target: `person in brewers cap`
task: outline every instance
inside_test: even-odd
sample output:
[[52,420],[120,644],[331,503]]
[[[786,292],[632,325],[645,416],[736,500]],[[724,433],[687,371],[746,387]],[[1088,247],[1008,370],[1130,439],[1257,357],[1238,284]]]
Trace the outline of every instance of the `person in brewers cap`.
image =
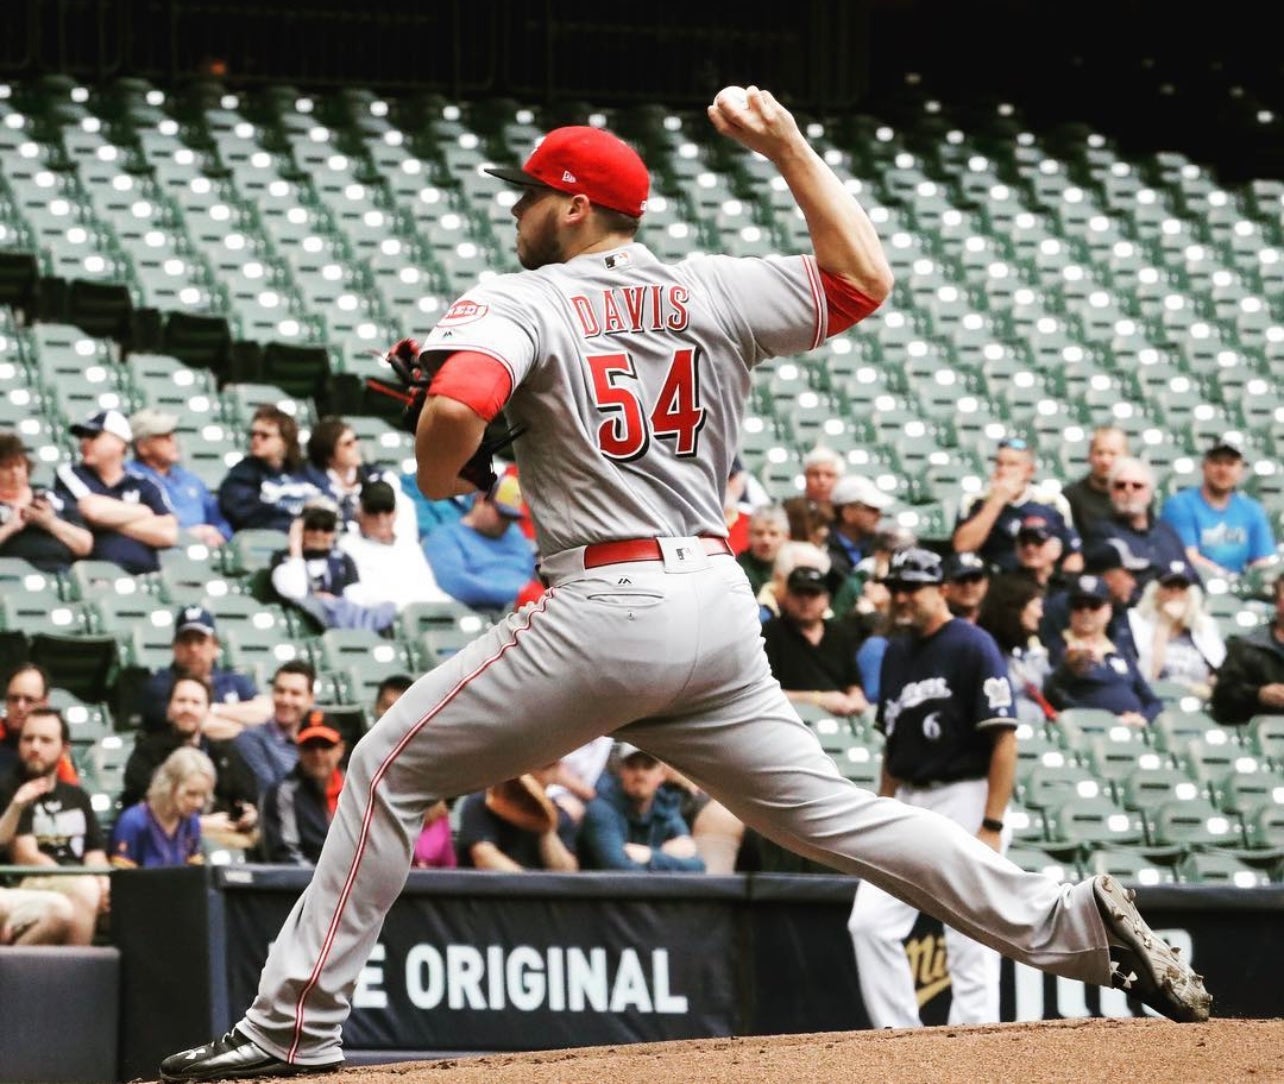
[[[942,813],[1001,854],[1010,840],[1003,818],[1012,793],[1016,764],[1016,712],[1005,659],[987,632],[951,614],[943,589],[945,570],[938,554],[916,546],[895,554],[886,577],[895,629],[883,660],[876,726],[887,735],[878,793]],[[874,1027],[921,1027],[916,988],[903,945],[918,916],[913,907],[863,880],[858,887],[848,926],[853,941],[863,1002]],[[999,954],[947,926],[945,932],[952,993],[949,1023],[990,1023],[999,1020]]]
[[1204,575],[1235,576],[1252,567],[1269,563],[1275,558],[1275,542],[1266,512],[1259,502],[1239,491],[1244,475],[1245,461],[1244,446],[1238,434],[1228,433],[1214,440],[1203,457],[1203,484],[1176,492],[1164,504],[1161,518],[1174,527],[1185,546],[1188,559]]
[[219,507],[217,498],[200,477],[181,465],[182,454],[177,433],[179,417],[148,406],[129,417],[133,438],[134,458],[126,464],[126,469],[151,481],[166,494],[177,518],[178,526],[193,538],[211,548],[221,546],[234,533]]
[[1112,614],[1110,588],[1100,576],[1086,574],[1075,578],[1069,590],[1070,626],[1063,634],[1059,660],[1046,682],[1044,692],[1050,702],[1059,710],[1077,707],[1098,708],[1111,711],[1126,725],[1142,727],[1153,721],[1164,706],[1139,670],[1133,655],[1118,649],[1106,631]]
[[990,585],[989,569],[983,561],[973,553],[951,554],[944,561],[944,580],[942,590],[948,606],[952,615],[975,624]]
[[187,605],[175,612],[171,663],[150,676],[143,688],[141,726],[148,733],[163,733],[168,727],[167,710],[173,685],[180,675],[189,675],[207,683],[212,691],[208,712],[200,731],[211,740],[232,739],[245,727],[263,723],[272,713],[272,700],[260,693],[251,677],[219,664],[220,646],[214,615],[202,605]]
[[83,422],[70,426],[70,432],[79,439],[81,460],[77,465],[65,464],[57,469],[54,493],[62,501],[74,504],[94,536],[91,558],[114,562],[132,574],[152,572],[159,568],[158,551],[176,545],[178,538],[178,520],[167,497],[152,481],[125,470],[125,454],[134,437],[128,420],[117,409],[96,411]]

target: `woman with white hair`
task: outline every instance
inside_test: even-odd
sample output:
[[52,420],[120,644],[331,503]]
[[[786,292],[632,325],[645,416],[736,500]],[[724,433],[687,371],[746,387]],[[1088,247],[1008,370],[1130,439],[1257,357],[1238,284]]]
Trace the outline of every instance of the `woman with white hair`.
[[121,813],[112,830],[111,865],[122,868],[150,868],[203,863],[200,814],[208,807],[216,780],[216,769],[207,754],[189,746],[182,746],[172,752],[154,773],[145,798]]
[[1205,699],[1209,697],[1216,672],[1225,658],[1226,648],[1215,620],[1203,607],[1203,598],[1195,572],[1184,559],[1160,567],[1157,575],[1145,588],[1137,605],[1127,613],[1138,655],[1139,669],[1148,681],[1171,681],[1187,687],[1194,694]]

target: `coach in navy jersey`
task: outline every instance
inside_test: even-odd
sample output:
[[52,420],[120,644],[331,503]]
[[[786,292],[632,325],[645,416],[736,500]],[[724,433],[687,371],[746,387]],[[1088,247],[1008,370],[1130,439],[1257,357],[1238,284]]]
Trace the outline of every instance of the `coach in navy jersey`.
[[[942,590],[944,571],[940,557],[929,551],[913,547],[894,556],[886,578],[894,620],[901,632],[890,641],[881,671],[877,726],[887,735],[879,794],[942,813],[1001,853],[1010,838],[1003,819],[1012,791],[1016,765],[1016,712],[1005,660],[989,633],[951,614]],[[874,1027],[920,1027],[915,985],[902,944],[918,916],[912,907],[864,881],[859,884],[849,923],[865,1007]],[[947,955],[952,984],[951,1024],[987,1023],[999,1020],[999,954],[946,926]]]

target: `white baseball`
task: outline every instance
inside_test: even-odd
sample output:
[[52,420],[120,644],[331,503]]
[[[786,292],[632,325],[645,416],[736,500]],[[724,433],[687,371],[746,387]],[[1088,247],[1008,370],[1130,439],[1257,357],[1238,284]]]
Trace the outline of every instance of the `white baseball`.
[[725,87],[719,91],[715,98],[715,103],[733,106],[743,109],[747,107],[747,93],[744,87],[732,85]]

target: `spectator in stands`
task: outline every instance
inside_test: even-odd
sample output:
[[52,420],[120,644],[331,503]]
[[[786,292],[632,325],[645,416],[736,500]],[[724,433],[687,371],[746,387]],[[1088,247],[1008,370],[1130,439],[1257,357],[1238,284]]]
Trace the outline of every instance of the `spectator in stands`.
[[1113,464],[1128,452],[1127,435],[1119,428],[1112,426],[1100,426],[1092,432],[1088,453],[1089,470],[1084,476],[1064,488],[1062,493],[1070,508],[1073,524],[1081,538],[1087,538],[1098,521],[1107,518],[1112,514],[1110,476]]
[[[0,782],[9,773],[16,770],[20,764],[19,741],[23,722],[34,708],[47,706],[50,686],[50,675],[36,663],[22,663],[13,670],[5,683],[5,715],[0,721]],[[57,772],[59,780],[70,783],[79,783],[79,776],[69,752],[59,760]]]
[[1212,692],[1211,711],[1215,719],[1223,725],[1242,725],[1258,714],[1284,714],[1284,576],[1276,576],[1272,586],[1275,613],[1272,621],[1242,636],[1232,636],[1227,643],[1227,655],[1221,666]]
[[882,527],[874,537],[870,554],[861,560],[833,596],[832,607],[836,615],[845,616],[855,611],[862,612],[886,608],[885,588],[880,586],[895,553],[918,544],[914,532],[890,521]]
[[1203,457],[1203,485],[1182,490],[1168,498],[1163,507],[1162,518],[1173,526],[1186,548],[1187,557],[1204,575],[1235,576],[1252,567],[1268,563],[1275,557],[1275,542],[1265,510],[1259,502],[1238,491],[1244,475],[1245,460],[1243,445],[1236,434],[1225,434],[1214,441]]
[[400,486],[403,494],[408,496],[415,510],[418,535],[421,544],[437,528],[445,524],[456,522],[464,516],[471,506],[470,495],[463,495],[433,501],[418,491],[415,473],[411,471],[399,474]]
[[750,517],[748,527],[748,547],[735,558],[744,571],[756,596],[771,579],[775,559],[782,545],[789,537],[788,517],[780,505],[768,504],[755,508]]
[[414,678],[407,674],[393,674],[384,678],[377,686],[374,707],[374,720],[380,718],[400,697],[414,682]]
[[1015,537],[1023,520],[1029,517],[1041,517],[1061,542],[1063,571],[1076,572],[1082,568],[1080,536],[1071,524],[1069,506],[1061,495],[1053,489],[1034,484],[1036,462],[1032,447],[1022,438],[1008,437],[999,442],[988,487],[984,493],[964,496],[951,543],[956,552],[973,552],[1001,570],[1009,571],[1016,567]]
[[817,568],[801,565],[792,570],[787,577],[780,615],[767,621],[762,628],[767,657],[773,673],[790,700],[797,704],[809,704],[839,716],[858,715],[868,710],[869,704],[862,689],[854,639],[844,623],[825,617],[830,597],[825,576]]
[[1037,635],[1043,613],[1043,594],[1037,583],[1029,578],[1013,574],[1004,574],[994,578],[978,613],[977,624],[992,636],[1007,662],[1009,682],[1013,691],[1017,719],[1037,727],[1056,717],[1056,712],[1042,691],[1052,669],[1049,654]]
[[680,795],[663,788],[667,769],[658,759],[628,743],[619,743],[615,771],[603,780],[596,798],[588,803],[578,839],[580,862],[584,868],[635,871],[659,871],[704,872],[705,866],[688,826],[679,813]]
[[273,708],[272,716],[262,725],[244,730],[235,739],[235,747],[255,776],[259,790],[263,791],[289,773],[298,761],[296,738],[306,719],[308,725],[324,722],[322,713],[314,710],[316,672],[309,663],[295,659],[281,664],[274,674],[271,693]]
[[1163,705],[1139,670],[1133,656],[1118,649],[1106,632],[1112,610],[1110,590],[1101,577],[1084,574],[1073,581],[1069,593],[1071,611],[1070,626],[1063,634],[1063,650],[1045,685],[1044,692],[1051,704],[1058,709],[1078,707],[1099,708],[1112,712],[1126,725],[1145,726],[1159,714]]
[[[88,794],[80,786],[63,782],[57,778],[57,765],[70,748],[68,724],[58,711],[44,705],[32,709],[24,722],[19,745],[21,768],[0,791],[0,847],[7,847],[9,863],[21,866],[106,867],[105,838]],[[110,885],[105,873],[25,878],[18,888],[59,892],[66,896],[73,907],[67,942],[87,946],[93,940],[99,916],[109,911]]]
[[[1093,543],[1085,553],[1085,574],[1101,578],[1107,590],[1110,606],[1106,635],[1120,652],[1136,662],[1138,655],[1127,613],[1137,598],[1137,575],[1149,568],[1148,562],[1134,555],[1122,539],[1114,538]],[[1072,611],[1070,589],[1058,590],[1045,598],[1040,633],[1041,641],[1048,647],[1053,665],[1059,663],[1065,641],[1064,634],[1070,628]]]
[[1176,682],[1204,700],[1211,694],[1214,678],[1226,655],[1226,647],[1215,620],[1203,607],[1203,595],[1198,584],[1198,576],[1187,561],[1180,559],[1160,568],[1144,589],[1136,606],[1128,611],[1133,640],[1137,648],[1139,669],[1147,680]]
[[213,614],[202,606],[192,605],[179,608],[175,613],[171,664],[149,676],[143,690],[142,727],[145,732],[164,732],[167,728],[167,712],[172,688],[179,673],[191,676],[208,683],[212,690],[209,712],[201,726],[204,736],[214,740],[234,738],[245,727],[258,725],[268,718],[272,710],[271,699],[259,693],[251,677],[218,664],[220,645]]
[[159,568],[158,551],[175,545],[178,539],[178,520],[166,496],[152,481],[125,470],[124,458],[133,436],[128,420],[116,409],[96,412],[84,422],[70,427],[70,432],[80,440],[81,463],[63,465],[57,469],[54,494],[67,505],[74,505],[93,535],[92,558],[114,562],[132,574],[154,572]]
[[760,482],[744,465],[738,454],[734,458],[724,494],[724,514],[728,535],[728,542],[737,557],[748,548],[749,520],[755,509],[771,503],[771,498]]
[[94,536],[84,523],[76,504],[41,486],[32,486],[30,480],[32,464],[28,450],[16,433],[0,431],[0,557],[24,559],[37,568],[50,573],[64,571],[77,559],[89,556],[94,544]]
[[395,472],[365,461],[361,440],[349,424],[339,417],[331,415],[320,419],[312,429],[307,446],[307,472],[322,493],[334,501],[340,512],[341,531],[355,530],[359,508],[359,498],[364,486],[372,481],[381,481],[394,492],[394,533],[398,540],[418,544],[418,529],[413,502],[402,493],[400,480]]
[[65,896],[57,892],[0,887],[0,946],[62,945],[67,942],[72,926],[74,913],[71,901]]
[[[989,571],[985,563],[973,553],[952,554],[944,562],[944,581],[942,585],[942,593],[952,615],[975,624],[990,585]],[[1018,553],[1022,541],[1018,532]]]
[[177,431],[180,418],[153,408],[143,408],[130,417],[130,425],[133,435],[134,458],[127,465],[128,470],[149,480],[165,493],[176,516],[179,529],[212,549],[223,545],[234,532],[219,507],[217,498],[200,477],[183,467]]
[[[803,463],[804,490],[800,496],[789,498],[782,503],[792,525],[810,523],[830,524],[834,518],[834,510],[831,500],[833,487],[844,473],[845,464],[841,454],[819,444],[804,456]],[[800,533],[794,532],[790,537],[798,541],[816,541],[811,533]]]
[[1186,554],[1185,546],[1172,525],[1154,515],[1155,481],[1153,470],[1144,461],[1124,455],[1115,461],[1109,477],[1110,514],[1098,520],[1086,543],[1090,549],[1097,540],[1120,539],[1139,563],[1133,570],[1139,589],[1149,583],[1158,569],[1164,568],[1174,561],[1185,561]]
[[356,530],[343,533],[338,540],[339,549],[353,560],[359,579],[347,590],[346,597],[365,607],[374,607],[389,602],[399,611],[410,603],[447,601],[451,597],[439,587],[426,557],[415,536],[405,538],[396,534],[397,494],[385,480],[373,479],[362,487],[355,516]]
[[1020,521],[1015,539],[1015,567],[1009,570],[1032,580],[1045,592],[1058,589],[1060,584],[1058,565],[1063,550],[1061,540],[1043,516],[1027,516]]
[[758,595],[761,619],[765,622],[781,613],[781,599],[785,596],[788,577],[797,567],[804,566],[817,569],[826,580],[830,569],[830,559],[825,551],[812,543],[791,540],[782,544],[778,552],[771,581],[764,586]]
[[263,797],[262,848],[268,862],[314,867],[319,856],[336,809],[345,776],[340,766],[347,748],[338,730],[322,723],[311,723],[297,733],[297,762],[283,778],[267,788]]
[[546,787],[557,774],[557,764],[553,763],[462,799],[457,846],[460,867],[510,872],[538,869],[572,873],[580,867],[575,851],[576,823],[569,813],[546,795]]
[[505,475],[490,494],[478,493],[470,510],[458,523],[445,525],[432,533],[424,544],[424,550],[438,583],[450,596],[471,607],[493,610],[505,610],[511,607],[519,591],[528,584],[535,572],[535,556],[529,541],[516,524],[523,514],[519,484],[513,475]]
[[204,835],[242,846],[250,844],[258,819],[259,783],[231,739],[213,739],[202,729],[211,712],[211,685],[202,678],[180,672],[173,680],[167,702],[165,730],[144,734],[137,739],[126,762],[121,806],[127,808],[144,799],[156,771],[177,748],[194,748],[209,759],[215,770],[212,809],[201,817]]
[[251,419],[249,454],[231,468],[218,488],[219,506],[228,523],[237,531],[248,528],[287,531],[307,500],[322,494],[304,468],[298,441],[298,426],[293,417],[275,406],[264,404],[256,409]]
[[845,475],[836,481],[831,490],[831,501],[834,517],[827,541],[827,550],[831,563],[829,578],[831,593],[837,591],[862,560],[872,555],[883,512],[893,500],[862,475]]
[[203,752],[187,745],[173,750],[154,773],[144,798],[123,810],[112,828],[111,865],[123,869],[146,868],[204,864],[201,815],[207,807],[216,781],[215,766]]
[[361,628],[379,631],[389,628],[396,618],[397,604],[386,599],[367,605],[360,601],[360,577],[354,558],[336,546],[339,524],[337,509],[329,498],[319,497],[306,503],[301,513],[290,525],[287,548],[273,554],[270,564],[270,580],[272,587],[281,600],[304,611],[325,628]]

